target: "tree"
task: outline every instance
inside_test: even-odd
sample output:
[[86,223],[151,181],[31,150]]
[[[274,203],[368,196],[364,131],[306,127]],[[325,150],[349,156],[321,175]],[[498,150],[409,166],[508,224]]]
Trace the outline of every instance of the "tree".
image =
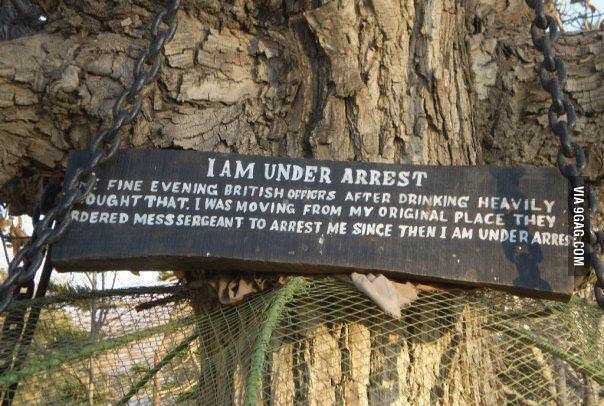
[[[90,300],[89,310],[90,314],[90,341],[96,343],[102,339],[101,330],[107,322],[111,307],[107,305],[105,300],[98,301],[98,299],[94,298]],[[90,272],[85,274],[92,292],[99,290],[113,289],[115,285],[117,272],[101,273]],[[88,364],[87,400],[89,405],[95,404],[95,394],[94,375],[96,366],[92,357],[91,357]]]
[[[358,4],[352,1],[319,2],[288,1],[230,2],[208,1],[187,3],[179,16],[180,25],[175,39],[167,46],[160,81],[147,88],[142,116],[132,128],[127,128],[127,147],[182,148],[337,159],[449,164],[514,163],[551,164],[557,147],[546,127],[547,97],[535,81],[535,54],[528,38],[529,10],[521,0],[504,3],[488,0],[460,4],[453,1],[424,4],[391,0]],[[31,210],[41,182],[60,173],[70,149],[81,149],[106,115],[116,95],[130,79],[134,60],[144,43],[144,29],[159,1],[135,1],[107,3],[103,1],[74,2],[51,0],[41,2],[49,20],[44,31],[1,43],[0,102],[1,113],[0,180],[2,199],[10,203],[13,214]],[[569,91],[580,112],[575,136],[591,150],[590,178],[603,174],[602,131],[602,69],[597,60],[603,45],[599,31],[564,36],[557,48],[569,65]]]
[[[208,0],[186,2],[174,40],[167,45],[159,81],[145,90],[142,114],[136,123],[127,129],[125,146],[137,148],[177,148],[326,159],[448,165],[517,164],[553,165],[558,144],[547,128],[548,97],[536,80],[536,64],[540,58],[532,47],[529,34],[530,14],[523,0],[422,1],[396,0],[270,1],[228,1]],[[144,44],[144,28],[158,2],[149,0],[113,1],[86,0],[80,2],[49,0],[40,2],[50,21],[42,31],[0,43],[0,186],[0,199],[10,203],[12,212],[30,212],[41,184],[51,177],[59,176],[69,150],[83,148],[108,112],[115,97],[131,79],[133,61]],[[556,47],[569,70],[568,88],[579,115],[574,136],[590,150],[589,179],[604,178],[604,105],[601,55],[604,48],[601,31],[565,35]]]

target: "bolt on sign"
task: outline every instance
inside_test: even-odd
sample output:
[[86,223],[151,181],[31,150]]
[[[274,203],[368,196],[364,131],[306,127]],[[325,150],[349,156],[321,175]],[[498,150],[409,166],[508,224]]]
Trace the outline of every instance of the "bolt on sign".
[[[583,253],[576,253],[570,206],[574,203],[566,181],[554,168],[520,167],[446,167],[322,161],[273,157],[230,155],[190,151],[134,150],[117,153],[116,159],[100,168],[97,185],[82,205],[71,212],[73,222],[65,237],[52,247],[52,261],[59,271],[145,270],[237,270],[294,273],[377,272],[402,280],[408,279],[465,285],[497,287],[528,295],[565,299],[572,293],[575,276],[584,274]],[[67,181],[86,156],[85,152],[72,153],[67,173]]]

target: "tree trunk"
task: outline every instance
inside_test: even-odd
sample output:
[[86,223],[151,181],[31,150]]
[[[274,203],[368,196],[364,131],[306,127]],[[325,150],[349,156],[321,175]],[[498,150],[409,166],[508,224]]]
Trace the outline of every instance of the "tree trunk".
[[[551,165],[557,148],[553,136],[546,130],[548,99],[535,80],[535,62],[539,58],[532,48],[529,36],[529,11],[522,0],[426,1],[395,0],[353,1],[209,1],[186,1],[175,39],[167,45],[159,82],[146,89],[143,112],[136,124],[127,129],[124,146],[140,148],[178,148],[331,159],[451,165],[493,163]],[[49,177],[59,176],[70,150],[83,148],[110,109],[112,101],[130,80],[134,61],[144,43],[144,31],[157,1],[45,1],[50,21],[44,32],[0,43],[0,199],[10,202],[14,214],[32,209],[40,184]],[[556,48],[568,64],[570,94],[580,113],[575,135],[592,152],[588,173],[591,179],[604,176],[604,146],[601,141],[604,125],[603,44],[601,31],[564,36]]]
[[[126,129],[125,148],[175,148],[341,160],[448,165],[519,164],[553,165],[558,143],[547,129],[548,96],[536,82],[536,62],[541,60],[532,47],[529,34],[530,13],[523,0],[369,0],[297,1],[191,0],[178,15],[179,26],[174,40],[166,46],[159,80],[145,89],[142,113],[136,123]],[[44,32],[0,43],[0,200],[9,201],[13,214],[31,211],[41,184],[51,177],[59,176],[70,150],[84,148],[118,94],[131,80],[133,62],[144,43],[144,29],[157,5],[155,1],[46,0],[50,22]],[[369,404],[368,387],[402,403],[419,399],[429,403],[431,395],[421,389],[426,379],[438,379],[444,352],[452,345],[451,340],[465,340],[474,333],[471,326],[460,322],[459,329],[412,348],[398,348],[397,373],[404,376],[405,387],[398,387],[385,371],[377,381],[366,382],[367,373],[337,370],[313,361],[348,356],[354,365],[356,348],[388,348],[388,341],[378,346],[360,324],[333,328],[318,326],[309,333],[314,353],[307,348],[282,348],[274,362],[302,356],[311,368],[300,379],[287,371],[282,378],[305,382],[293,393],[275,391],[275,397],[291,404],[301,390],[312,400],[313,385],[329,382],[332,403]],[[575,135],[590,151],[589,178],[604,178],[604,44],[601,31],[563,36],[556,48],[568,65],[568,89],[579,114]],[[452,405],[472,395],[476,403],[497,401],[478,397],[489,392],[489,382],[476,375],[467,384],[474,388],[469,395],[443,389]],[[369,369],[387,371],[378,350],[372,350]],[[475,354],[459,355],[467,363]],[[399,346],[404,339],[389,338]]]

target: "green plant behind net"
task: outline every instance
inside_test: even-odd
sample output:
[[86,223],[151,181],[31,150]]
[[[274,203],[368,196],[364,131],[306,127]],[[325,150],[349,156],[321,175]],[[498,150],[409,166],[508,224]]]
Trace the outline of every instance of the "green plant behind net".
[[[41,318],[23,364],[0,375],[0,386],[5,389],[19,381],[15,404],[233,404],[322,405],[433,404],[597,404],[604,384],[604,312],[578,298],[567,304],[519,298],[493,291],[437,291],[423,294],[403,311],[403,317],[397,321],[382,313],[370,300],[347,284],[329,278],[311,279],[298,277],[276,291],[260,294],[237,306],[219,307],[207,305],[202,292],[180,288],[137,291],[94,292],[54,296],[27,304],[41,309]],[[2,351],[12,343],[4,341]]]

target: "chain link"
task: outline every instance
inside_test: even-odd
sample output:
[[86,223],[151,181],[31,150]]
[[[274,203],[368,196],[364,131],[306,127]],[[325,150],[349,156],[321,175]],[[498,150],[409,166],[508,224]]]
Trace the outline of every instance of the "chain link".
[[542,87],[550,94],[552,101],[548,113],[548,120],[551,131],[558,137],[560,144],[557,159],[557,164],[560,171],[568,180],[572,189],[583,186],[587,193],[587,212],[585,216],[586,244],[587,262],[594,269],[596,276],[596,281],[594,285],[594,293],[598,305],[604,309],[604,263],[599,258],[599,254],[604,248],[604,233],[595,231],[591,226],[591,215],[595,214],[598,204],[595,188],[587,184],[584,178],[584,174],[587,164],[587,157],[583,148],[573,141],[571,134],[576,122],[576,113],[573,105],[569,100],[565,92],[567,74],[565,65],[561,58],[556,55],[553,46],[559,37],[560,31],[556,20],[544,12],[544,0],[526,0],[527,5],[534,11],[535,16],[532,22],[530,31],[533,44],[538,51],[543,55],[543,60],[539,66],[539,77]]
[[[150,41],[136,62],[131,86],[124,90],[115,103],[112,110],[112,127],[98,132],[89,145],[89,159],[83,166],[77,169],[73,177],[61,193],[58,204],[45,214],[44,218],[36,224],[31,238],[9,264],[7,278],[0,286],[0,314],[11,303],[14,297],[20,294],[22,288],[28,288],[32,283],[36,273],[43,261],[47,248],[61,238],[71,223],[70,213],[75,204],[80,203],[96,184],[95,171],[99,164],[111,159],[121,144],[122,136],[120,130],[123,125],[132,123],[140,112],[142,103],[140,93],[143,87],[156,79],[160,65],[159,54],[164,45],[173,38],[177,28],[176,13],[180,5],[180,0],[167,0],[166,7],[156,15],[150,27]],[[162,24],[166,25],[167,29],[162,29]]]

